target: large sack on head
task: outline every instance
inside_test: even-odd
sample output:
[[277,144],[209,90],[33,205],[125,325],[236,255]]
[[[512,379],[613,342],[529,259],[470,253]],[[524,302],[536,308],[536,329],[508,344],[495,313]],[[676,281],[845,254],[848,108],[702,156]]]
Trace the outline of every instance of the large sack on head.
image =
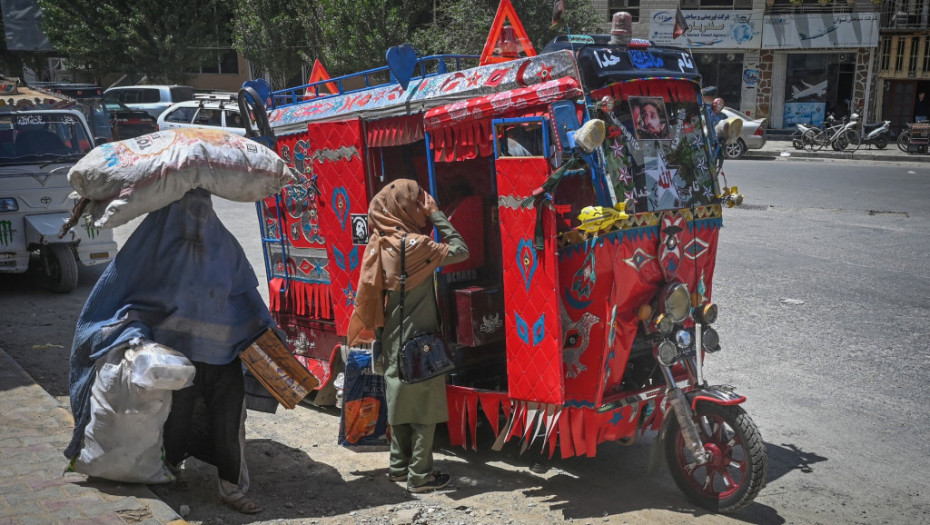
[[203,188],[218,196],[234,201],[255,202],[279,191],[293,179],[292,171],[276,153],[255,141],[223,131],[203,128],[184,128],[159,132],[98,146],[72,167],[68,175],[70,182],[80,196],[89,200],[90,208],[86,209],[94,218],[96,227],[116,227],[144,214],[161,208],[178,200],[191,189]]

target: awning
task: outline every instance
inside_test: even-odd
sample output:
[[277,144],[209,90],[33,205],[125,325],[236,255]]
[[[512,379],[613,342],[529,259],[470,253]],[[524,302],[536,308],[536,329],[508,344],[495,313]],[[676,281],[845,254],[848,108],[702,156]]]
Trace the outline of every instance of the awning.
[[376,147],[397,146],[416,142],[424,138],[423,121],[419,114],[401,116],[365,122],[366,132],[366,143],[368,147]]

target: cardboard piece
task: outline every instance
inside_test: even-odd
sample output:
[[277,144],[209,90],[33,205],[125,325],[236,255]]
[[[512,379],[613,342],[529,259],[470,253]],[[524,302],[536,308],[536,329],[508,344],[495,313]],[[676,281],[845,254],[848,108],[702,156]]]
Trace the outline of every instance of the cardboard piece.
[[293,356],[289,350],[270,328],[251,345],[240,354],[240,358],[248,369],[275,398],[279,403],[287,409],[293,409],[311,391],[319,385],[319,381]]

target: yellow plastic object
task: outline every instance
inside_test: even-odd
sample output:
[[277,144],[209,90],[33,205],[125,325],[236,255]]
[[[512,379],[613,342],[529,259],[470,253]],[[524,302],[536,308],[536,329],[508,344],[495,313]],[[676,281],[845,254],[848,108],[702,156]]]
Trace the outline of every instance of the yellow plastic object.
[[593,233],[607,228],[618,221],[628,219],[629,215],[625,213],[625,203],[621,203],[614,208],[598,206],[588,206],[582,209],[579,214],[578,218],[581,223],[578,228],[586,232]]

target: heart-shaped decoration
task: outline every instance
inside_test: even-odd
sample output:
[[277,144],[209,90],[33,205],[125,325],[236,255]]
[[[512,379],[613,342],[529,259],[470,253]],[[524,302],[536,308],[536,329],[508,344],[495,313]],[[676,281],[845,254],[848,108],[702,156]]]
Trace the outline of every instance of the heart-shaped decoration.
[[346,230],[348,219],[350,212],[350,202],[347,190],[343,187],[338,187],[333,190],[332,199],[331,203],[333,211],[338,219],[343,230]]
[[267,81],[261,78],[258,79],[245,81],[242,85],[243,88],[250,87],[258,94],[264,106],[267,108],[271,107],[271,88]]
[[403,89],[406,90],[416,67],[417,59],[417,53],[412,45],[406,43],[401,45],[389,48],[386,53],[386,60],[390,70]]
[[525,286],[528,291],[537,266],[537,262],[536,253],[531,240],[527,239],[523,239],[519,241],[517,248],[517,259],[518,267],[524,280]]

